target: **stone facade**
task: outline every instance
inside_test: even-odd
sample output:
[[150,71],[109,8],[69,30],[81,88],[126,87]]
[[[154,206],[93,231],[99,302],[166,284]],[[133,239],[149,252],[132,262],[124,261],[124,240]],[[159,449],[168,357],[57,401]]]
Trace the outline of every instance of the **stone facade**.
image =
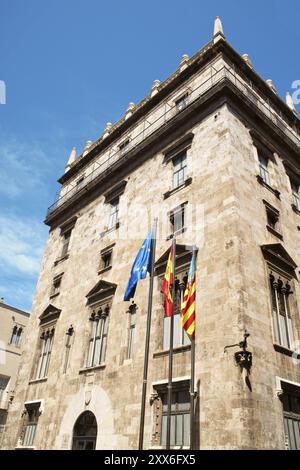
[[22,354],[25,329],[29,318],[29,313],[23,311],[6,304],[2,298],[0,304],[0,446],[5,432],[8,411],[14,397],[17,376]]
[[[300,388],[300,364],[293,355],[297,342],[287,347],[278,344],[273,324],[269,277],[270,269],[284,277],[286,271],[293,293],[290,307],[295,341],[300,339],[300,292],[296,265],[300,263],[299,240],[299,210],[292,205],[291,175],[297,180],[300,174],[300,123],[294,113],[232,48],[221,34],[157,88],[157,92],[144,100],[92,145],[85,154],[70,164],[62,179],[61,197],[49,211],[45,221],[50,227],[25,345],[24,364],[20,371],[17,392],[9,413],[8,428],[3,446],[9,448],[24,447],[24,411],[37,402],[39,410],[35,436],[29,446],[38,449],[72,449],[73,431],[77,418],[87,409],[94,414],[97,424],[96,449],[137,449],[138,439],[147,308],[148,280],[139,282],[134,300],[137,311],[132,357],[128,358],[129,304],[122,301],[132,263],[155,215],[159,218],[156,258],[162,260],[161,267],[157,266],[154,288],[145,430],[145,448],[161,447],[162,406],[160,391],[168,381],[168,351],[163,348],[164,318],[160,285],[171,229],[168,213],[186,202],[185,230],[178,235],[178,271],[187,272],[188,258],[184,247],[194,244],[198,247],[197,271],[196,360],[195,449],[283,449],[292,445],[284,425],[282,397],[287,388],[298,396]],[[105,360],[98,365],[87,367],[93,306],[111,309]],[[184,345],[175,349],[173,376],[174,384],[188,384],[190,369],[190,346]],[[242,340],[245,330],[249,331],[248,349],[254,355],[250,372],[237,366],[233,355],[240,347],[225,348]],[[54,337],[47,375],[37,378],[37,372],[41,333]],[[187,156],[186,184],[172,190],[173,159],[184,150]],[[268,148],[268,185],[260,177],[259,151]],[[119,198],[118,223],[110,231],[108,223],[112,202]],[[269,204],[279,214],[278,224],[272,228],[265,212]],[[101,266],[101,253],[107,247],[112,250],[112,262]],[[177,102],[185,92],[189,98],[181,110]],[[53,289],[53,282],[59,278],[61,284]],[[129,138],[128,149],[121,145]],[[67,243],[67,249],[62,253],[62,245]]]

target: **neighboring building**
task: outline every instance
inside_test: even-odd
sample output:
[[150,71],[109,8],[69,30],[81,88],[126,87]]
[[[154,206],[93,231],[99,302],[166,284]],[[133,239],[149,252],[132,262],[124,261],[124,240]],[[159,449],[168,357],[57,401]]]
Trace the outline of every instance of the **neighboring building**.
[[29,313],[23,311],[15,308],[4,303],[3,298],[0,301],[0,446],[4,435],[8,411],[14,397],[16,381],[22,353],[24,332],[29,318]]
[[[300,123],[289,94],[286,103],[280,99],[271,81],[265,81],[256,73],[248,56],[241,57],[227,42],[217,18],[213,40],[191,58],[183,56],[178,70],[162,83],[155,81],[150,94],[137,105],[130,103],[125,115],[117,124],[107,124],[103,135],[94,143],[88,142],[82,155],[77,160],[73,148],[65,173],[59,180],[62,186],[59,199],[50,207],[45,221],[50,230],[33,307],[16,395],[9,414],[5,448],[67,449],[137,449],[138,441],[148,290],[148,279],[139,283],[133,304],[123,303],[123,297],[132,263],[155,214],[159,216],[145,429],[145,448],[164,448],[166,440],[166,402],[168,371],[169,319],[164,317],[160,288],[173,232],[177,234],[177,293],[175,322],[172,424],[172,447],[189,447],[189,415],[190,343],[180,329],[179,318],[180,297],[190,259],[189,245],[198,245],[197,277],[196,378],[198,394],[195,405],[195,447],[203,449],[295,449],[300,447],[300,365],[295,352],[300,340],[300,291],[298,266],[300,262],[300,213],[299,196],[300,170]],[[239,347],[226,348],[242,341],[245,330],[249,330],[248,347],[238,356]],[[239,367],[236,362],[249,358],[249,350],[253,355],[253,367]]]

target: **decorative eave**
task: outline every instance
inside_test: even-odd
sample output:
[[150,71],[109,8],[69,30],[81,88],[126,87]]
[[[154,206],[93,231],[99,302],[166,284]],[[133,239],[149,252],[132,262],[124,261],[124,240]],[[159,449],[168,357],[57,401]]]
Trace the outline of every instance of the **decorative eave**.
[[296,263],[288,253],[284,247],[279,243],[271,244],[262,245],[261,247],[265,260],[275,267],[281,268],[282,269],[296,278],[295,270],[297,267]]
[[107,281],[101,280],[100,280],[86,296],[87,300],[87,305],[90,305],[95,303],[100,302],[112,297],[114,294],[117,288],[117,284],[111,283]]
[[[191,246],[186,245],[176,244],[176,266],[180,267],[190,263],[192,255],[192,251],[193,247]],[[170,251],[170,246],[160,257],[155,263],[155,275],[161,275],[165,270],[169,255]]]
[[39,317],[40,323],[41,325],[57,320],[58,317],[60,316],[61,310],[51,304],[49,304],[49,305],[43,312]]

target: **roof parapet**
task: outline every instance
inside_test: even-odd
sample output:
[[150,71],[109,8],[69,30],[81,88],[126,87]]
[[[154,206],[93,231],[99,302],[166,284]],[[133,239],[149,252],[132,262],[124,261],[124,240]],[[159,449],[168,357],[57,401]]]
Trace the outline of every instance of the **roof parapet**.
[[214,27],[213,42],[216,43],[220,40],[223,39],[225,39],[225,37],[221,20],[219,16],[217,16],[214,23]]
[[73,147],[70,154],[67,164],[65,168],[65,174],[70,169],[72,165],[75,162],[76,158],[76,149],[77,148]]

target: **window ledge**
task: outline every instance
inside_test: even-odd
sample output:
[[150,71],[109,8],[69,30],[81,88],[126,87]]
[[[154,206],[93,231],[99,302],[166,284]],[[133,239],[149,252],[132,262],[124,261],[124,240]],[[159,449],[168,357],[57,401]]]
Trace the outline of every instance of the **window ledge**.
[[31,380],[27,383],[30,384],[39,383],[46,382],[48,379],[48,377],[42,377],[44,378],[34,379]]
[[60,294],[60,292],[56,292],[58,293],[52,294],[48,297],[51,299],[52,299],[56,297]]
[[[187,345],[176,347],[173,348],[173,353],[176,354],[188,351],[190,351],[191,347],[191,345],[189,344]],[[154,358],[168,356],[169,354],[169,350],[160,350],[162,351],[158,351],[154,352],[153,357]]]
[[171,190],[170,190],[163,194],[163,198],[166,199],[168,198],[175,193],[180,190],[188,186],[192,183],[192,177],[188,177],[182,184]]
[[280,200],[280,192],[276,189],[272,187],[264,181],[260,175],[256,175],[257,181],[264,187],[270,191]]
[[[190,450],[190,447],[188,446],[170,446],[170,449],[177,450]],[[165,450],[167,449],[163,446],[155,445],[149,447],[148,450]]]
[[297,357],[297,359],[300,358],[300,354],[297,351],[293,350],[290,349],[277,343],[274,343],[273,345],[275,350],[290,357],[291,357],[294,355],[298,356]]
[[293,210],[296,214],[300,215],[300,211],[296,206],[295,204],[291,204],[291,206]]
[[100,233],[100,238],[103,238],[110,233],[115,231],[115,230],[119,229],[120,225],[120,224],[118,221],[115,226],[111,228],[107,229],[104,231]]
[[69,258],[69,254],[66,254],[65,256],[58,259],[54,262],[54,266],[55,266]]
[[86,367],[79,370],[79,374],[82,374],[99,370],[102,370],[106,368],[106,364],[99,364],[101,365],[90,367]]
[[182,234],[188,230],[186,229],[188,228],[184,227],[183,228],[178,230],[174,233],[169,235],[166,239],[166,241],[172,240],[175,234],[176,236],[176,237],[181,235]]
[[276,230],[270,226],[268,225],[266,225],[267,230],[273,235],[280,239],[281,240],[283,240],[283,237],[281,233],[280,233]]
[[109,266],[104,268],[98,271],[98,275],[102,274],[112,269],[112,265]]
[[20,445],[16,447],[15,446],[15,450],[36,450],[36,447],[34,446],[24,446]]

